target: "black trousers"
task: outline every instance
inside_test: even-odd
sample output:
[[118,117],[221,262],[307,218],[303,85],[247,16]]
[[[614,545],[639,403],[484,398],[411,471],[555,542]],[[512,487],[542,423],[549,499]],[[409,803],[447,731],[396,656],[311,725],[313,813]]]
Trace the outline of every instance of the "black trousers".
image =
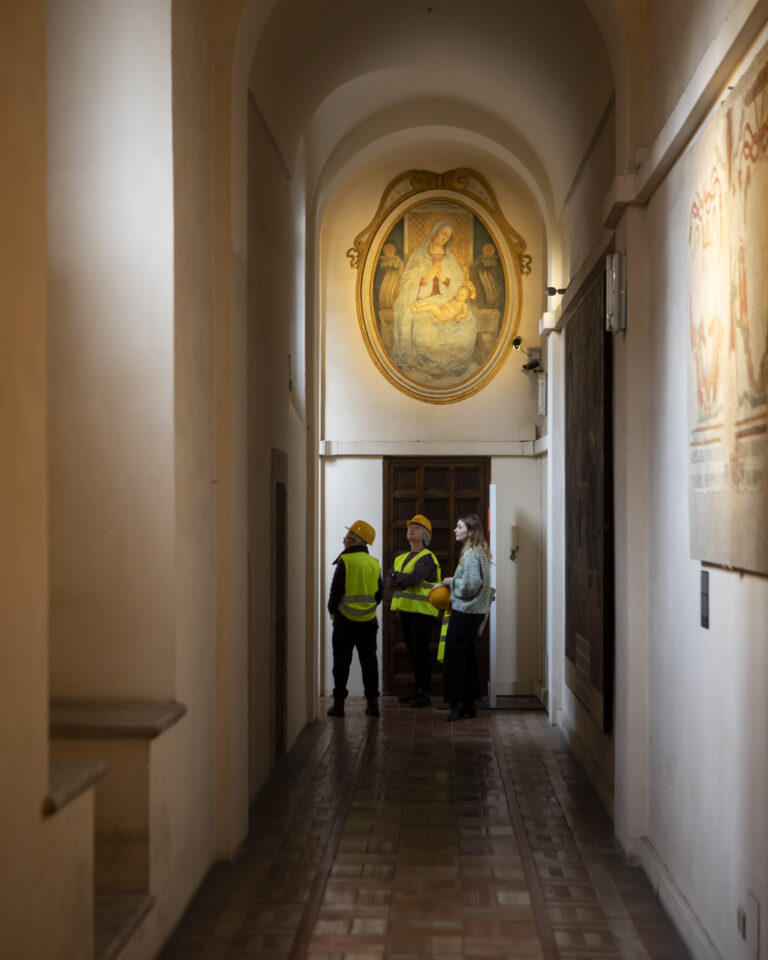
[[431,671],[429,645],[435,618],[425,614],[403,611],[399,612],[403,637],[409,655],[413,663],[415,687],[418,692],[429,694],[431,682]]
[[351,621],[341,613],[337,613],[333,619],[332,647],[333,655],[334,700],[344,701],[348,695],[347,684],[354,649],[357,649],[362,675],[365,697],[370,700],[379,698],[379,683],[377,649],[377,640],[378,622],[376,618],[368,621]]
[[463,704],[470,706],[474,704],[477,692],[477,649],[478,631],[483,619],[483,614],[470,614],[452,609],[447,631],[444,661],[444,698],[447,703],[456,706]]

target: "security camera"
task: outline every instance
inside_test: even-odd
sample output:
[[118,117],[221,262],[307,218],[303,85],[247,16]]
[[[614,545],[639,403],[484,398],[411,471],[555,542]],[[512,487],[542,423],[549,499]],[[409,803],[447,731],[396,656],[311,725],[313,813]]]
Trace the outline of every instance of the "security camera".
[[515,350],[519,350],[522,344],[522,336],[517,336],[512,340],[512,345]]
[[526,372],[534,371],[540,367],[540,359],[533,359],[522,365],[522,370]]

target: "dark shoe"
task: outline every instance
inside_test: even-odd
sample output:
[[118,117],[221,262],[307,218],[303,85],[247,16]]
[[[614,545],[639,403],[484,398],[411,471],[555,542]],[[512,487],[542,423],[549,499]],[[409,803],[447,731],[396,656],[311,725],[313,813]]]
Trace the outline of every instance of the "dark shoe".
[[450,708],[446,717],[446,723],[454,722],[460,719],[460,712],[458,707],[452,705]]
[[474,705],[462,705],[459,711],[459,716],[462,718],[469,718],[471,719],[475,717],[477,712]]
[[344,702],[339,700],[334,700],[333,704],[327,709],[327,716],[332,717],[344,717],[345,714],[344,709]]
[[369,699],[367,705],[365,712],[366,715],[374,717],[380,717],[379,705],[378,700],[374,699]]
[[415,692],[411,692],[406,694],[400,695],[397,698],[398,703],[405,704],[410,704],[415,695]]
[[422,708],[431,706],[431,699],[430,694],[418,692],[410,701],[410,706],[413,708]]

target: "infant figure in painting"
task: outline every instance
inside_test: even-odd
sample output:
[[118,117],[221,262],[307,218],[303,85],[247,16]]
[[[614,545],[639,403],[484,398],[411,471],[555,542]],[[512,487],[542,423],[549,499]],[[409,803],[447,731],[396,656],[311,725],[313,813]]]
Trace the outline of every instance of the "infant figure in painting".
[[411,305],[411,309],[418,312],[428,311],[436,321],[443,323],[452,319],[457,324],[468,315],[468,309],[466,301],[470,299],[475,299],[476,293],[475,286],[470,280],[459,287],[453,299],[441,304],[428,300],[417,300]]

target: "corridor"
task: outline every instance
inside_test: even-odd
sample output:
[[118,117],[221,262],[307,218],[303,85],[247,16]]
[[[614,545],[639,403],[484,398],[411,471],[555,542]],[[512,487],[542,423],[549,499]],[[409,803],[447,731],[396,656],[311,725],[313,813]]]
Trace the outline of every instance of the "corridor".
[[250,833],[236,861],[213,868],[162,955],[162,960],[225,960],[286,957],[319,960],[434,957],[499,959],[607,958],[614,960],[683,960],[689,956],[639,868],[628,867],[616,844],[610,821],[564,741],[544,711],[481,711],[475,719],[448,724],[441,709],[412,710],[384,698],[380,720],[363,716],[363,701],[350,700],[344,721],[324,718],[305,728],[291,752],[279,762],[252,809]]

